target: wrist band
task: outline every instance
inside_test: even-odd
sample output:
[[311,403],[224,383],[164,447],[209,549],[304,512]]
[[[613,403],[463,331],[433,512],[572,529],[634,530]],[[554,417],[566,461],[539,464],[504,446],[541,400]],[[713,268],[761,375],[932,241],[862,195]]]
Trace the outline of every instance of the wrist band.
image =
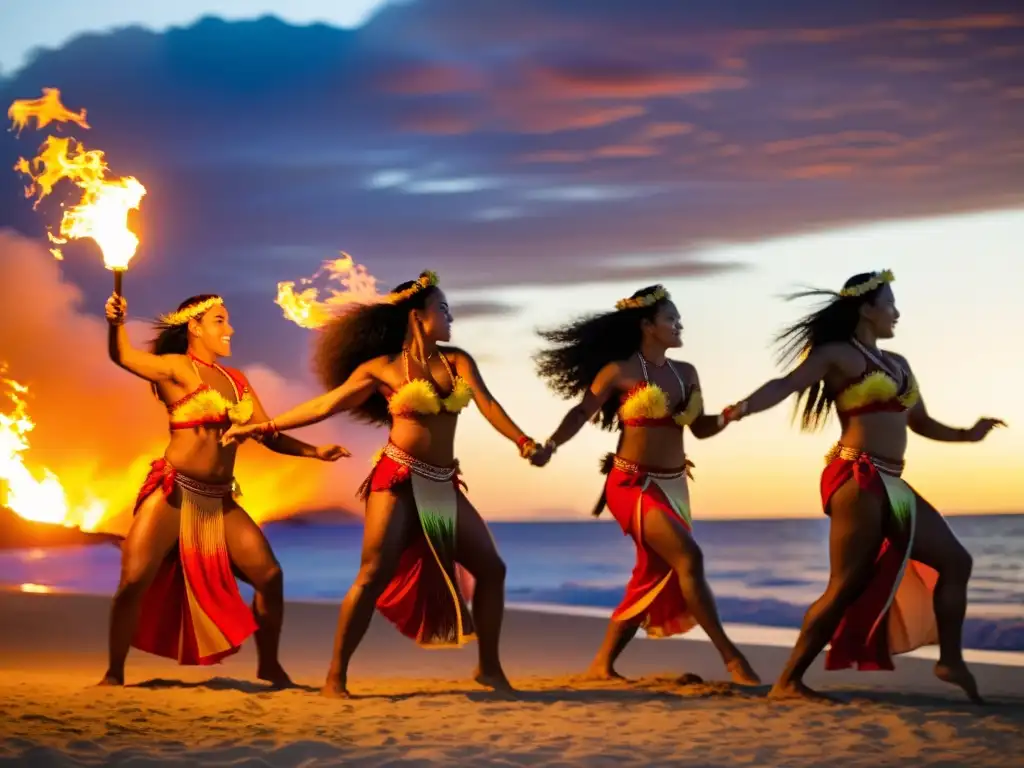
[[268,436],[272,437],[277,435],[279,432],[273,420],[270,420],[260,425],[258,431],[260,435],[265,437]]
[[533,456],[538,449],[537,443],[531,438],[525,435],[524,435],[517,439],[516,444],[522,457],[527,459]]

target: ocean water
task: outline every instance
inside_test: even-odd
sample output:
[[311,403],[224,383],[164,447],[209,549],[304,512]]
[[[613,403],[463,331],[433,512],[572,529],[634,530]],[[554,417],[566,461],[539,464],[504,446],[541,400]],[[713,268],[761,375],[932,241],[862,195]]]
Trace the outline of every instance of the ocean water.
[[[798,629],[807,606],[821,594],[828,576],[827,519],[695,522],[695,534],[705,553],[705,566],[723,622],[767,628]],[[613,521],[568,523],[493,523],[491,529],[508,567],[507,602],[542,606],[574,612],[606,613],[618,603],[634,563],[634,546]],[[1024,651],[1024,515],[949,517],[949,524],[974,557],[975,566],[970,588],[968,618],[964,632],[965,647],[987,651]],[[358,569],[361,527],[357,525],[321,525],[286,522],[267,525],[265,530],[285,571],[286,596],[293,600],[339,602]],[[111,595],[117,583],[120,550],[110,545],[69,549],[25,550],[0,553],[0,587],[38,589]]]

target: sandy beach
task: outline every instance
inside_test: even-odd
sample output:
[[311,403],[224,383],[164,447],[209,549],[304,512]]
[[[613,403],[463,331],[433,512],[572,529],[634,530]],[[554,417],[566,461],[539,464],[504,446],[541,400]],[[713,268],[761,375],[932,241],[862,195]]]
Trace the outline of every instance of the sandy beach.
[[[468,680],[476,647],[447,652],[418,650],[377,617],[353,664],[351,701],[326,700],[316,694],[327,664],[336,613],[334,605],[289,604],[283,641],[283,661],[302,688],[270,692],[255,680],[252,644],[228,662],[214,668],[186,668],[136,652],[129,659],[127,687],[119,690],[90,687],[103,672],[106,598],[3,592],[0,603],[0,764],[43,766],[115,765],[136,766],[208,765],[241,766],[525,765],[538,766],[669,765],[708,766],[917,765],[997,765],[1024,750],[1024,667],[974,666],[989,706],[978,710],[932,678],[930,661],[904,658],[894,673],[840,674],[815,671],[808,681],[842,697],[839,705],[769,702],[765,687],[745,690],[720,681],[724,673],[709,643],[638,640],[620,664],[631,682],[590,683],[579,680],[605,629],[602,620],[509,611],[503,647],[507,671],[521,692],[515,699],[483,690]],[[783,648],[749,647],[750,658],[766,681],[776,674],[786,654]],[[675,680],[683,670],[705,676],[706,684],[680,685]]]

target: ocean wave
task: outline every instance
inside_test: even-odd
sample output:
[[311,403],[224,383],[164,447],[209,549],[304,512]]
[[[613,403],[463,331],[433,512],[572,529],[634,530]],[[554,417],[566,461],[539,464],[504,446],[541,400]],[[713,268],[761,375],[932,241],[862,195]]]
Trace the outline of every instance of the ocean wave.
[[[807,606],[766,598],[751,599],[723,596],[715,599],[722,622],[794,629],[801,626]],[[519,603],[560,604],[570,606],[602,608],[613,608],[622,600],[623,588],[604,588],[570,582],[555,588],[508,588],[507,601]],[[1024,651],[1024,617],[1018,616],[1005,617],[967,616],[963,633],[964,647],[979,650],[1006,651]]]

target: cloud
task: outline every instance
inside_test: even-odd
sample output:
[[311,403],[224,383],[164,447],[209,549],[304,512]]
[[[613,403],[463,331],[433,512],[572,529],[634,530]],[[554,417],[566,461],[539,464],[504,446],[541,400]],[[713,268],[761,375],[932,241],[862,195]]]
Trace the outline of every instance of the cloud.
[[[388,286],[434,266],[453,290],[505,285],[535,285],[598,276],[614,279],[630,260],[682,252],[680,274],[705,274],[686,265],[701,242],[760,238],[873,219],[969,210],[1020,201],[1022,103],[1016,51],[1024,50],[1024,18],[1009,1],[988,0],[969,13],[951,0],[836,4],[760,3],[740,18],[722,3],[643,0],[627,6],[610,0],[522,0],[509,7],[463,0],[390,3],[362,28],[296,27],[269,17],[244,23],[209,19],[161,33],[135,28],[84,36],[36,58],[0,84],[0,100],[37,96],[43,86],[60,86],[69,107],[87,107],[92,130],[78,137],[105,150],[113,172],[136,175],[149,189],[138,220],[144,243],[126,281],[134,307],[150,316],[195,293],[215,290],[226,296],[239,325],[238,356],[284,371],[305,371],[308,335],[286,323],[272,303],[277,282],[308,274],[339,250],[350,252]],[[59,213],[57,203],[32,212],[13,173],[0,174],[0,224],[38,238]],[[97,309],[110,286],[89,244],[74,244],[60,268]],[[0,169],[35,149],[40,135],[0,133]],[[864,61],[949,60],[949,70],[916,65],[897,75]]]
[[644,106],[635,104],[601,107],[552,99],[541,99],[534,93],[509,98],[496,107],[504,122],[527,134],[550,134],[568,131],[578,131],[603,127],[644,115],[647,111]]
[[456,93],[479,90],[485,82],[479,72],[467,67],[443,62],[426,61],[420,63],[396,64],[377,75],[378,86],[386,92],[404,95],[432,95]]
[[517,314],[520,308],[515,306],[499,302],[489,301],[454,302],[452,309],[453,316],[458,319],[467,319],[501,317]]
[[879,131],[846,131],[832,134],[823,134],[771,142],[765,145],[764,150],[767,154],[774,155],[829,147],[859,145],[891,145],[900,143],[904,140],[902,136],[891,132]]
[[[6,375],[29,387],[28,408],[37,428],[29,433],[30,448],[26,453],[26,466],[38,473],[47,467],[59,477],[72,507],[88,503],[95,498],[105,503],[107,514],[99,529],[123,533],[128,529],[131,508],[150,461],[162,455],[167,441],[166,414],[145,383],[113,365],[106,355],[106,323],[87,311],[81,290],[62,278],[59,264],[43,245],[8,230],[0,230],[0,325],[4,330],[0,362],[8,367]],[[358,458],[335,464],[278,456],[258,446],[244,446],[239,455],[237,476],[244,493],[242,503],[257,521],[276,518],[310,506],[359,508],[353,496],[375,437],[366,430],[340,429],[337,423],[312,427],[304,437],[317,441],[348,441]],[[286,381],[281,375],[259,364],[244,368],[263,405],[273,414],[311,397],[317,390],[301,378]],[[129,330],[137,345],[152,336],[145,322],[134,321]]]
[[559,66],[537,66],[530,74],[533,84],[544,91],[567,98],[606,99],[610,98],[633,99],[701,94],[722,90],[742,88],[747,85],[747,79],[738,76],[714,73],[691,73],[652,69],[615,61]]

